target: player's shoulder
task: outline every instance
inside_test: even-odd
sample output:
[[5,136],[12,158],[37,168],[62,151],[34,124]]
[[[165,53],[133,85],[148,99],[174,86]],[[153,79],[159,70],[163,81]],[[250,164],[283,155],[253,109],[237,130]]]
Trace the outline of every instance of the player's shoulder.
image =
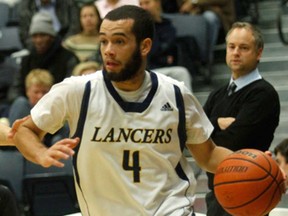
[[152,73],[155,73],[157,75],[159,83],[162,84],[169,84],[179,86],[179,87],[184,86],[184,83],[175,79],[164,74],[152,71]]
[[95,72],[94,73],[82,75],[80,76],[72,76],[65,79],[64,81],[72,83],[76,84],[75,83],[79,84],[82,83],[87,83],[88,81],[97,80],[101,80],[103,77],[102,71],[100,70]]
[[93,72],[95,73],[79,76],[71,76],[66,78],[61,82],[54,85],[53,84],[52,90],[56,90],[63,92],[63,95],[65,91],[66,92],[70,94],[74,94],[76,92],[82,92],[85,88],[87,82],[94,80],[104,80],[100,78],[103,77],[101,71],[99,71]]
[[174,92],[176,88],[177,89],[181,91],[180,92],[183,96],[186,95],[192,95],[193,93],[185,86],[184,82],[179,81],[166,75],[156,72],[151,72],[154,73],[157,75],[159,85],[161,89],[166,89],[164,90],[169,92],[168,88],[169,89]]

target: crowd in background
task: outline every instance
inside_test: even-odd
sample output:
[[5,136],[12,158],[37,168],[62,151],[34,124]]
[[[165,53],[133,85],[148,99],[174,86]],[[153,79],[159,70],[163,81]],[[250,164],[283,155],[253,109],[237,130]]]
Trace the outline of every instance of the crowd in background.
[[[203,0],[196,1],[180,0],[174,1],[156,0],[156,7],[149,5],[151,1],[125,0],[67,0],[63,1],[51,0],[17,0],[11,1],[1,0],[4,2],[17,9],[17,19],[11,24],[17,26],[19,31],[19,37],[24,49],[29,51],[21,57],[18,65],[9,64],[5,60],[5,54],[1,58],[1,73],[5,74],[5,68],[13,67],[11,74],[2,78],[6,82],[1,86],[4,90],[1,96],[0,116],[3,122],[12,124],[15,119],[9,119],[9,113],[10,107],[18,97],[27,97],[25,83],[26,76],[34,69],[43,69],[52,74],[55,84],[61,81],[66,77],[71,76],[74,68],[78,64],[83,62],[92,61],[98,65],[97,69],[101,69],[101,57],[99,51],[99,27],[102,19],[106,13],[115,8],[127,4],[138,5],[151,12],[155,20],[156,32],[156,36],[148,64],[150,69],[167,75],[184,82],[188,88],[192,91],[192,81],[193,77],[197,72],[190,70],[184,66],[178,64],[179,50],[176,45],[176,30],[170,20],[164,17],[163,14],[170,13],[180,13],[192,16],[196,14],[205,17],[209,26],[209,46],[213,47],[218,43],[224,41],[224,36],[231,25],[236,20],[235,1],[227,0],[215,0],[211,1]],[[213,48],[209,53],[209,57],[213,62]]]

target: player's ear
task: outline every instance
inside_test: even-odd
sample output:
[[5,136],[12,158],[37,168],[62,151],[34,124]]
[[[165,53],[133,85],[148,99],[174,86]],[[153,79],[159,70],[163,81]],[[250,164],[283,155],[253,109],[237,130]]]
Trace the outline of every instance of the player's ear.
[[140,45],[140,49],[142,56],[146,56],[148,55],[150,51],[152,46],[152,42],[151,38],[147,38],[143,40]]

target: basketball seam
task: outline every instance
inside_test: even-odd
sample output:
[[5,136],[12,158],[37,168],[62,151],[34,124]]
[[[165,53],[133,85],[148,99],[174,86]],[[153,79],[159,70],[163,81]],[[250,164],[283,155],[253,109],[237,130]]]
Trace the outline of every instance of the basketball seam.
[[272,204],[273,198],[277,192],[280,192],[281,194],[280,186],[283,182],[284,181],[278,182],[277,177],[279,173],[279,169],[278,168],[275,176],[274,176],[271,174],[272,168],[271,162],[264,153],[261,152],[261,154],[265,159],[268,163],[269,167],[269,170],[257,163],[251,160],[243,158],[231,157],[227,159],[223,160],[225,161],[234,160],[238,160],[247,161],[255,165],[264,171],[267,175],[266,175],[261,178],[260,178],[249,180],[227,181],[224,183],[220,183],[214,184],[214,187],[218,187],[225,184],[231,184],[245,182],[252,182],[262,180],[268,178],[269,176],[272,178],[272,182],[271,183],[268,187],[255,197],[251,200],[240,205],[232,207],[228,207],[224,206],[223,207],[227,209],[233,209],[240,208],[253,202],[263,195],[263,194],[267,192],[270,187],[271,189],[272,184],[276,183],[277,186],[273,192],[273,196],[272,194],[270,201],[269,199],[269,205],[266,205],[266,207],[264,211],[262,212],[263,214],[267,212],[269,206]]
[[[242,158],[238,158],[234,157],[236,158],[232,157],[234,158],[230,157],[232,158],[226,159],[223,161],[236,160],[234,159],[238,160],[247,161],[252,163],[260,168],[265,171],[267,175],[266,175],[261,178],[250,180],[251,181],[255,181],[264,179],[268,177],[268,176],[272,176],[273,179],[273,176],[271,175],[270,174],[264,167],[250,160]],[[214,187],[220,185],[229,183],[238,182],[239,182],[239,180],[237,181],[232,181],[230,182],[228,181],[224,183],[220,183],[214,184]],[[270,169],[271,172],[271,165],[269,161]],[[242,180],[245,181],[250,181],[248,180]],[[265,158],[266,160],[268,159],[266,158]],[[218,172],[214,173],[217,174],[217,173]]]

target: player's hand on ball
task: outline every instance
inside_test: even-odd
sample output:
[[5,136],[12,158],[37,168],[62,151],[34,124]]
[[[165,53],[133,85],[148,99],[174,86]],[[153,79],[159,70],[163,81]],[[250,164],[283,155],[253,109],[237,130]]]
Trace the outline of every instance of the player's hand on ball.
[[272,155],[272,152],[268,151],[265,151],[265,154],[271,157],[272,157],[273,153]]
[[61,140],[57,142],[49,148],[43,148],[43,151],[39,152],[38,157],[38,162],[41,166],[46,167],[54,166],[59,167],[64,167],[64,163],[60,160],[65,160],[74,155],[75,151],[74,153],[73,147],[74,149],[78,144],[80,140],[79,138],[69,139],[71,138],[67,138]]

